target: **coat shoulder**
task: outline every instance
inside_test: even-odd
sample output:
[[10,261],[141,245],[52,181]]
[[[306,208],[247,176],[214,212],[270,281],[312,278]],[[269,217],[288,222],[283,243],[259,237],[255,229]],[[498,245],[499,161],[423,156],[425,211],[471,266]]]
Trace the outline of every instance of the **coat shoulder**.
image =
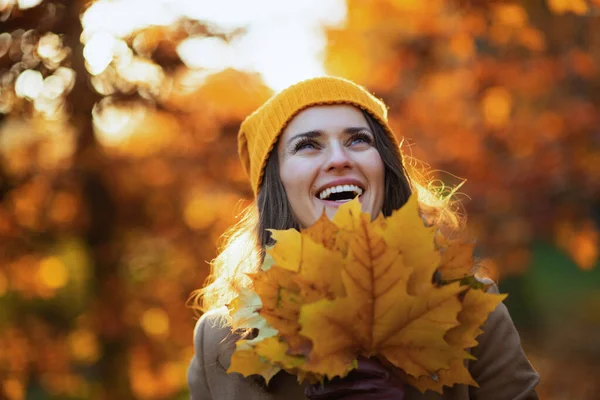
[[228,311],[226,307],[222,307],[203,314],[201,318],[197,321],[194,331],[194,344],[197,354],[199,351],[207,364],[218,363],[223,369],[228,369],[231,355],[235,349],[235,339],[230,327],[227,323],[227,315]]
[[239,336],[233,333],[226,319],[227,309],[223,307],[204,314],[197,322],[194,332],[194,338],[195,354],[188,370],[188,378],[192,400],[219,400],[223,399],[234,400],[296,400],[305,399],[303,387],[297,383],[295,377],[282,371],[272,378],[268,386],[264,382],[258,374],[244,377],[240,374],[227,372],[231,363],[231,359],[236,347],[235,343]]
[[190,398],[193,400],[213,400],[221,398],[220,382],[226,374],[226,368],[219,361],[222,351],[231,330],[225,325],[226,308],[221,308],[205,313],[197,322],[193,331],[194,354],[188,369],[188,383],[190,390]]
[[[477,399],[496,399],[533,400],[538,398],[535,389],[539,381],[539,375],[530,363],[523,350],[520,336],[505,305],[502,301],[490,314],[481,328],[483,332],[477,339],[478,345],[472,349],[472,353],[475,358],[470,364],[469,369],[473,377],[479,384],[479,388],[469,387],[470,398]],[[483,283],[489,286],[487,292],[493,294],[500,293],[498,286],[492,280],[487,280]]]

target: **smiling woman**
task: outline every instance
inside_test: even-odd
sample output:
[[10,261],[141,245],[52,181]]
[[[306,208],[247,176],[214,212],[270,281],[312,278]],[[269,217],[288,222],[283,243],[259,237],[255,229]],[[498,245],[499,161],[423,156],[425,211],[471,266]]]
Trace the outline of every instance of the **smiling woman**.
[[[274,243],[268,231],[312,226],[323,213],[331,219],[340,205],[358,196],[362,210],[375,218],[381,214],[388,216],[406,203],[413,192],[417,192],[421,217],[447,231],[461,231],[461,225],[453,210],[450,198],[434,194],[416,180],[405,166],[399,143],[387,123],[387,107],[362,87],[341,78],[323,77],[300,82],[274,96],[244,121],[238,135],[239,154],[255,195],[255,203],[249,206],[243,219],[231,231],[221,253],[212,263],[213,273],[208,285],[196,293],[206,314],[199,320],[195,332],[195,355],[190,365],[188,376],[192,397],[197,400],[220,399],[345,399],[475,399],[498,400],[512,399],[529,400],[538,398],[534,389],[539,379],[522,351],[519,336],[503,303],[492,312],[472,353],[477,360],[468,362],[469,371],[480,387],[459,384],[447,389],[441,398],[431,392],[420,393],[405,383],[401,373],[372,359],[358,359],[358,368],[342,379],[335,379],[322,385],[299,384],[294,377],[283,371],[274,376],[268,385],[258,380],[227,373],[238,333],[232,331],[226,305],[243,290],[252,286],[246,274],[258,271],[265,256],[265,248]],[[497,287],[487,280],[492,292],[497,292]]]
[[277,146],[277,155],[280,161],[280,176],[290,203],[293,216],[303,228],[311,226],[325,210],[329,218],[333,218],[338,206],[358,195],[364,211],[375,217],[382,210],[384,187],[384,165],[380,155],[375,146],[374,136],[365,117],[358,108],[348,105],[329,105],[311,107],[300,112],[284,130]]

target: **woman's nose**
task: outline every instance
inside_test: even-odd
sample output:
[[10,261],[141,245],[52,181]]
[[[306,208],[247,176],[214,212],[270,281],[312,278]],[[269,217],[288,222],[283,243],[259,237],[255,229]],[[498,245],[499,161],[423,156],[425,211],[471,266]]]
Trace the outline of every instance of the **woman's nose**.
[[352,160],[347,150],[344,146],[338,145],[337,144],[329,147],[328,152],[328,156],[326,162],[325,169],[328,171],[338,169],[342,169],[351,168],[352,164]]

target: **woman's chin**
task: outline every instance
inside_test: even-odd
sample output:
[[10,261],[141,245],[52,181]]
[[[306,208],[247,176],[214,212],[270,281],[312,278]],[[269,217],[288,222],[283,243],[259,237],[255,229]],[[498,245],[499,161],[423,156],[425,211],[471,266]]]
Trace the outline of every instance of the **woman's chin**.
[[325,208],[325,212],[327,216],[332,221],[338,209],[338,207],[330,207],[326,206]]

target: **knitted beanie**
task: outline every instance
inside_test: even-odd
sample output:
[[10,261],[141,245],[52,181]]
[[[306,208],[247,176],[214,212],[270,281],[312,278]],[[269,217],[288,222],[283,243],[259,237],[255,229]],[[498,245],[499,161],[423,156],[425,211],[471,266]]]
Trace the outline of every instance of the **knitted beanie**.
[[257,195],[261,184],[265,166],[269,155],[281,133],[294,116],[304,109],[314,105],[343,104],[353,105],[367,111],[382,125],[389,137],[399,150],[399,142],[387,124],[387,107],[383,102],[368,92],[365,88],[345,79],[334,77],[320,77],[302,81],[291,86],[276,94],[243,121],[238,134],[238,152],[244,168],[249,177],[253,192]]

